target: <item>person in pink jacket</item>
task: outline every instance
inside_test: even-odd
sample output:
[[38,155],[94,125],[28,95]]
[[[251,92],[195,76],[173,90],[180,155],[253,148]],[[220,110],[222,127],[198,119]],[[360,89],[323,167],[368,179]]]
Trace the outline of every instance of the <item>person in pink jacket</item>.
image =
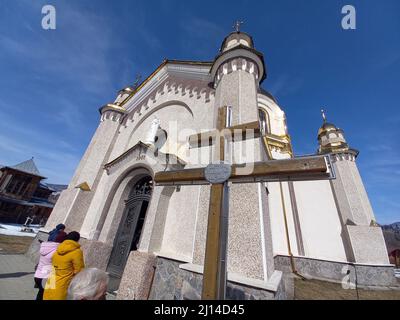
[[36,268],[36,271],[34,275],[35,287],[39,289],[36,300],[43,300],[43,296],[44,290],[43,284],[45,284],[47,279],[51,272],[52,268],[52,257],[60,243],[64,241],[66,235],[65,233],[61,233],[56,237],[55,241],[50,241],[42,242],[40,248],[40,257],[39,262]]

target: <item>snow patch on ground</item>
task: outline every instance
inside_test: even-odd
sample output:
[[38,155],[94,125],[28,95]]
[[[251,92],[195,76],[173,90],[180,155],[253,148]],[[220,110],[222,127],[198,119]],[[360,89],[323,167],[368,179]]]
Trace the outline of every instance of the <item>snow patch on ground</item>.
[[3,235],[21,236],[28,237],[35,237],[41,227],[42,226],[36,225],[32,225],[29,227],[33,229],[33,232],[25,232],[21,231],[23,225],[13,224],[0,224],[0,234]]

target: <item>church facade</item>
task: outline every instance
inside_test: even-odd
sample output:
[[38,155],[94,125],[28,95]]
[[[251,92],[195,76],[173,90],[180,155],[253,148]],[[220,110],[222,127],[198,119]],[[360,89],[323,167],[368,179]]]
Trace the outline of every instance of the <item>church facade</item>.
[[[87,265],[107,270],[111,276],[110,290],[116,290],[118,299],[196,299],[200,297],[205,250],[210,185],[158,186],[152,181],[156,172],[178,169],[204,167],[215,159],[216,150],[213,144],[191,149],[187,139],[189,135],[215,129],[219,106],[229,106],[231,125],[260,121],[261,136],[249,140],[230,142],[227,156],[230,163],[240,163],[302,157],[294,155],[284,113],[273,96],[259,86],[267,75],[263,54],[255,49],[252,37],[243,32],[236,31],[225,37],[217,57],[211,62],[166,60],[138,86],[121,89],[114,102],[102,106],[99,125],[67,189],[63,191],[45,227],[38,236],[45,238],[47,233],[59,223],[64,223],[69,231],[80,231]],[[319,154],[330,156],[336,179],[308,181],[279,181],[232,184],[230,188],[228,252],[228,280],[227,297],[234,299],[277,299],[290,298],[290,274],[339,282],[352,280],[356,271],[358,284],[367,286],[396,284],[381,229],[376,223],[374,214],[356,164],[358,152],[347,145],[343,130],[326,121],[326,117],[318,132]]]

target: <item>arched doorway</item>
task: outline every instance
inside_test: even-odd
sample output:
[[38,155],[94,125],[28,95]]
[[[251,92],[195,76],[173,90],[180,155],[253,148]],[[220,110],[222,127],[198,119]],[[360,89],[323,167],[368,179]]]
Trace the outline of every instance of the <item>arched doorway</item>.
[[147,175],[138,178],[137,182],[133,186],[125,203],[124,212],[116,235],[107,270],[111,277],[110,281],[109,290],[113,291],[117,289],[119,285],[128,257],[131,251],[137,250],[145,219],[147,210],[151,197],[153,186],[153,182],[151,177]]

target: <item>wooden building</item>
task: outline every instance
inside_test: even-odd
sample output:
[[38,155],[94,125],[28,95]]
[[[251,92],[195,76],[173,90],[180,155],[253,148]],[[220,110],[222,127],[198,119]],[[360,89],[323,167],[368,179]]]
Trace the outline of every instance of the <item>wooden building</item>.
[[54,202],[51,195],[59,193],[59,189],[67,186],[52,185],[48,185],[42,182],[45,178],[39,171],[32,158],[28,160],[13,166],[4,166],[0,167],[0,222],[5,223],[11,223],[24,224],[28,217],[33,219],[30,223],[44,225],[49,217],[54,206]]

